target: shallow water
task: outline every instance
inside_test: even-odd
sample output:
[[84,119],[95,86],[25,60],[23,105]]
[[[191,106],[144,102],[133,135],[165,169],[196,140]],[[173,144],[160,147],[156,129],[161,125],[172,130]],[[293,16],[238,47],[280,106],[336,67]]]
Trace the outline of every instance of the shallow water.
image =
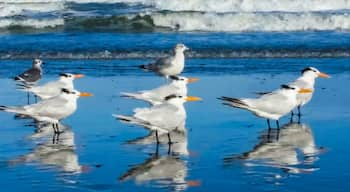
[[[350,81],[347,57],[338,59],[189,59],[184,76],[199,77],[201,81],[188,85],[189,95],[200,96],[204,101],[186,103],[187,118],[185,126],[187,130],[186,134],[174,134],[177,141],[168,154],[168,144],[161,144],[157,155],[153,137],[140,139],[148,135],[148,131],[140,127],[127,125],[116,120],[111,114],[129,115],[136,107],[148,107],[146,103],[120,97],[120,92],[152,89],[165,83],[164,79],[139,70],[136,66],[150,60],[75,60],[47,61],[43,82],[55,79],[57,73],[64,71],[87,74],[87,78],[75,80],[76,89],[93,93],[94,97],[78,99],[78,111],[61,123],[65,131],[58,140],[54,139],[50,127],[41,127],[41,132],[36,132],[35,124],[30,119],[15,119],[13,114],[0,112],[1,127],[0,152],[0,182],[4,191],[88,191],[179,191],[183,190],[194,191],[231,191],[235,189],[242,191],[345,191],[349,186],[349,167],[347,163],[350,159],[348,145],[350,111],[348,107],[350,93],[347,85]],[[274,128],[269,139],[266,134],[267,128],[265,120],[257,118],[248,112],[238,109],[233,109],[223,105],[216,98],[220,96],[233,96],[238,97],[253,96],[255,91],[271,90],[286,82],[293,80],[305,66],[314,66],[331,75],[332,79],[317,79],[316,91],[312,101],[304,108],[301,124],[288,124],[289,117],[282,118],[278,142]],[[15,90],[15,84],[9,77],[13,76],[29,64],[31,60],[2,60],[0,72],[0,97],[1,105],[21,105],[26,103],[26,93]]]

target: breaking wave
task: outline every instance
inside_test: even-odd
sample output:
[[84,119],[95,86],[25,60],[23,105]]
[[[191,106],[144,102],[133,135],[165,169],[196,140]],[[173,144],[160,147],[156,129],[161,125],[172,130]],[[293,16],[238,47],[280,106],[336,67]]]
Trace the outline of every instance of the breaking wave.
[[39,31],[46,28],[63,29],[67,30],[74,29],[86,30],[127,31],[159,31],[163,30],[178,31],[225,31],[230,32],[259,31],[302,31],[325,30],[339,30],[346,31],[350,30],[350,0],[311,0],[307,1],[299,0],[286,0],[282,1],[260,0],[149,0],[2,0],[0,4],[0,30],[31,28]]

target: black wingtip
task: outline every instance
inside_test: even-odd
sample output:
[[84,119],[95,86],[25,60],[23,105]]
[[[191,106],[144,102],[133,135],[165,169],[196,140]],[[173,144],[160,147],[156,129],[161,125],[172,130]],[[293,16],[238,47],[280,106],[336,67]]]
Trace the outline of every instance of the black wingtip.
[[121,121],[127,122],[131,122],[131,120],[126,118],[121,117],[117,117],[115,118]]
[[7,107],[2,105],[0,107],[0,111],[4,111]]
[[21,79],[17,76],[13,78],[14,80],[19,81]]

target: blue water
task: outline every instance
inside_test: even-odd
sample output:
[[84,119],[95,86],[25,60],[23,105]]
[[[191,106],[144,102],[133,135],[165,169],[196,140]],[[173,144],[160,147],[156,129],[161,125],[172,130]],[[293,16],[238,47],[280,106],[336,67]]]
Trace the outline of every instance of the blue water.
[[[113,191],[117,190],[128,191],[170,191],[174,190],[207,191],[217,190],[230,191],[234,188],[247,191],[302,191],[307,190],[330,191],[346,191],[349,186],[347,181],[350,177],[347,162],[350,158],[348,154],[349,117],[350,115],[348,98],[350,93],[346,86],[350,79],[347,67],[348,59],[252,59],[246,60],[190,59],[184,76],[200,77],[200,81],[189,86],[189,94],[202,97],[204,101],[185,104],[188,117],[186,121],[187,135],[184,141],[188,143],[184,153],[168,155],[168,148],[166,144],[160,146],[158,159],[165,159],[165,163],[169,162],[168,166],[176,165],[175,170],[185,172],[181,182],[167,178],[139,182],[134,176],[125,181],[119,181],[120,177],[133,167],[150,160],[156,151],[156,143],[140,144],[127,144],[127,142],[148,135],[147,131],[138,126],[129,126],[114,119],[111,114],[131,114],[134,108],[148,106],[143,102],[121,98],[119,93],[123,91],[134,91],[154,88],[165,83],[164,79],[139,71],[130,67],[147,60],[117,60],[97,61],[91,60],[75,61],[46,61],[44,82],[55,79],[57,71],[67,71],[87,74],[86,78],[76,80],[76,89],[93,93],[94,97],[80,99],[78,103],[79,107],[75,114],[63,121],[63,125],[69,126],[74,139],[73,145],[69,145],[69,150],[64,147],[65,135],[61,139],[62,145],[54,145],[58,150],[48,150],[53,157],[47,155],[35,156],[34,160],[23,161],[17,160],[26,155],[33,153],[43,146],[52,145],[52,134],[47,134],[41,137],[29,139],[35,132],[35,127],[27,125],[33,124],[31,120],[14,119],[12,114],[1,113],[1,167],[0,178],[5,191],[16,190],[49,191]],[[240,158],[244,153],[252,151],[266,133],[267,129],[265,120],[257,118],[248,112],[224,106],[215,98],[224,95],[241,97],[253,96],[253,92],[273,89],[282,83],[290,81],[299,74],[299,69],[307,65],[314,66],[330,74],[332,79],[317,79],[316,90],[313,100],[303,110],[302,124],[310,129],[297,135],[283,134],[283,127],[279,141],[290,142],[300,138],[300,143],[314,142],[317,153],[305,157],[300,149],[296,147],[291,151],[281,147],[269,160]],[[10,76],[16,74],[20,69],[28,64],[31,60],[4,60],[0,71],[2,88],[0,94],[2,104],[11,105],[21,105],[26,103],[26,94],[15,89],[15,83],[3,74]],[[84,167],[81,172],[70,172],[63,161],[48,161],[55,158],[55,152],[69,162],[76,160],[77,164]],[[276,163],[274,157],[278,159],[281,154],[290,158],[293,163],[289,165],[282,162]],[[216,70],[200,70],[199,63],[206,63],[206,66],[227,66]],[[289,117],[281,119],[281,125],[289,123]],[[276,141],[270,138],[271,142],[264,145],[273,145]]]
[[[0,111],[0,183],[3,191],[210,191],[337,191],[348,191],[350,176],[349,160],[350,90],[350,35],[349,2],[340,0],[323,6],[316,0],[311,0],[307,5],[303,2],[272,4],[255,1],[221,1],[213,0],[193,1],[189,4],[160,1],[136,1],[112,0],[101,3],[92,0],[88,3],[69,1],[27,3],[8,0],[0,3],[0,105],[24,105],[28,102],[26,93],[18,90],[12,78],[30,66],[32,58],[40,58],[45,61],[43,78],[40,84],[56,79],[60,72],[85,73],[85,78],[75,80],[76,90],[93,93],[93,97],[78,99],[78,110],[59,125],[64,131],[59,138],[54,137],[51,126],[39,125],[31,120]],[[153,135],[141,127],[125,124],[115,119],[112,114],[131,115],[135,108],[149,106],[143,102],[120,97],[120,93],[153,89],[166,83],[165,79],[140,70],[138,66],[170,54],[176,43],[183,43],[191,49],[186,54],[186,65],[183,76],[201,78],[198,82],[188,85],[189,95],[202,97],[203,101],[186,103],[186,133],[178,132],[172,134],[176,143],[169,149],[166,136],[161,137],[162,144],[157,148]],[[290,124],[289,115],[280,120],[281,130],[272,129],[269,135],[265,120],[256,117],[249,112],[224,106],[217,98],[221,96],[242,97],[254,97],[256,92],[272,90],[299,77],[301,69],[311,66],[331,75],[331,79],[317,79],[314,97],[302,110],[301,123]]]

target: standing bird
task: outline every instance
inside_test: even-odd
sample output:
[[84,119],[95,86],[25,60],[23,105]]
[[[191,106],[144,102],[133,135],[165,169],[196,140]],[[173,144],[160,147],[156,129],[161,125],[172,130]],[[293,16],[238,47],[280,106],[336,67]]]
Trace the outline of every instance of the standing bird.
[[[320,71],[313,67],[307,67],[301,71],[301,76],[293,82],[289,83],[289,85],[294,86],[301,88],[304,88],[314,90],[315,79],[318,77],[326,78],[330,78],[330,76],[328,74],[320,72]],[[313,91],[312,93],[304,94],[297,94],[297,103],[298,115],[300,119],[301,114],[300,107],[308,103],[311,99],[313,95]],[[292,110],[292,116],[294,115]]]
[[171,141],[170,132],[177,129],[184,127],[186,118],[186,111],[183,105],[185,101],[198,101],[202,99],[198,97],[188,96],[173,95],[169,95],[164,99],[164,103],[148,108],[136,108],[134,111],[134,115],[130,116],[118,115],[112,115],[119,120],[127,123],[140,125],[146,128],[156,132],[156,139],[158,145],[159,143],[158,131],[161,134],[167,133],[168,135],[169,146],[172,142]]
[[[20,74],[15,77],[14,76],[14,80],[22,83],[27,86],[33,86],[38,81],[42,78],[42,70],[41,65],[45,63],[41,60],[39,59],[34,59],[32,63],[32,67],[29,69]],[[27,102],[29,105],[29,92],[27,92]],[[35,98],[36,100],[36,97]]]
[[175,76],[181,74],[184,68],[185,60],[185,58],[184,51],[188,50],[188,46],[187,48],[184,44],[177,44],[174,49],[174,55],[169,57],[161,58],[152,63],[144,65],[142,65],[139,67],[147,71],[152,71],[159,75],[164,76],[167,78],[172,75]]
[[55,97],[45,100],[43,100],[35,104],[28,105],[22,106],[0,106],[0,110],[4,111],[18,114],[28,116],[40,122],[52,123],[53,128],[56,133],[60,133],[58,125],[60,120],[65,118],[69,116],[75,112],[77,108],[77,101],[78,97],[83,96],[93,96],[89,93],[80,93],[79,91],[73,90],[62,89],[61,94]]
[[121,92],[122,96],[136,99],[143,100],[150,103],[151,105],[155,105],[163,103],[166,96],[174,94],[177,95],[187,95],[187,84],[190,83],[195,82],[199,80],[198,78],[189,78],[178,76],[169,76],[169,78],[173,81],[169,84],[167,84],[151,90],[140,91],[136,93],[122,93]]
[[48,99],[52,97],[54,97],[60,94],[62,89],[73,90],[74,88],[73,80],[77,78],[81,78],[85,76],[81,74],[79,74],[61,73],[59,79],[55,81],[49,82],[41,86],[32,86],[22,85],[23,90],[25,90],[29,92],[31,92],[37,96],[41,99]]
[[276,124],[279,129],[279,119],[288,113],[298,105],[296,97],[298,93],[311,93],[312,91],[311,89],[307,89],[301,88],[295,86],[287,85],[282,85],[280,89],[263,95],[258,98],[238,98],[223,97],[217,98],[226,102],[222,104],[228,105],[232,107],[245,109],[252,112],[254,114],[259,117],[265,118],[267,119],[268,127],[271,128],[270,123],[270,119],[276,120]]
[[38,59],[34,59],[31,68],[18,75],[14,78],[14,80],[25,83],[26,84],[34,84],[42,78],[42,70],[41,65],[45,63],[42,60]]

